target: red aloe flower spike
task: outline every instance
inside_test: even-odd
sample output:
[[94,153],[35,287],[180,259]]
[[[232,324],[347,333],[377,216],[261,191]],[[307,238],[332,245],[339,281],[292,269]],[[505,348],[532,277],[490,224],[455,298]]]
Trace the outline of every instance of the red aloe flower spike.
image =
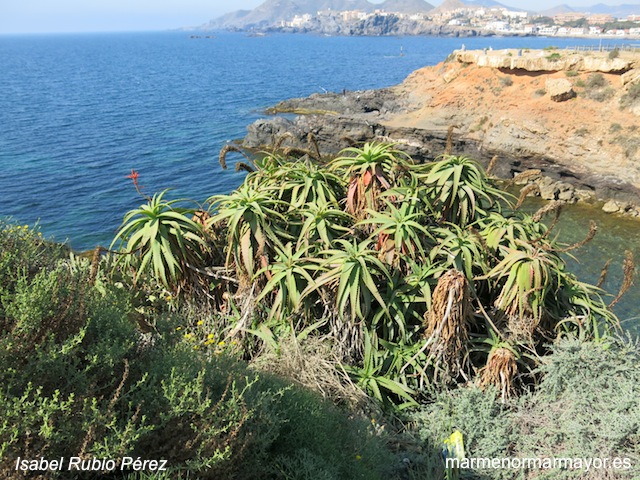
[[132,179],[135,187],[138,188],[138,181],[139,173],[133,169],[131,170],[131,174],[126,176],[125,178],[128,178]]
[[138,173],[135,169],[131,169],[131,174],[127,175],[125,178],[133,179],[132,180],[135,188],[138,193],[139,194],[149,200],[151,199],[146,195],[141,192],[143,186],[139,185],[138,181],[139,175],[139,171]]

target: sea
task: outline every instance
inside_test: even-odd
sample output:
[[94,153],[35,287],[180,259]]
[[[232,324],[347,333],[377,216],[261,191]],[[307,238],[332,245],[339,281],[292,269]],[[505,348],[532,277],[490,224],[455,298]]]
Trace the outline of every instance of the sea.
[[[336,37],[284,34],[250,36],[239,32],[164,32],[33,35],[0,35],[0,215],[20,224],[38,225],[42,234],[80,250],[109,245],[126,212],[144,202],[127,177],[133,169],[139,173],[139,183],[147,195],[170,188],[170,198],[188,198],[203,204],[210,195],[230,192],[242,182],[244,174],[221,169],[217,159],[220,149],[227,143],[245,136],[247,125],[264,116],[264,109],[284,99],[332,91],[373,89],[400,84],[413,70],[442,62],[455,48],[487,49],[598,46],[599,40],[589,39],[530,37]],[[587,261],[571,260],[573,268],[595,282],[608,254],[620,265],[624,249],[636,244],[636,258],[640,258],[638,230],[620,222],[606,229],[608,242],[586,257]],[[640,294],[617,308],[633,325]],[[575,214],[576,227],[567,227],[569,237],[588,231],[588,221]],[[622,272],[612,273],[613,290]],[[606,40],[604,44],[622,43],[617,40]]]

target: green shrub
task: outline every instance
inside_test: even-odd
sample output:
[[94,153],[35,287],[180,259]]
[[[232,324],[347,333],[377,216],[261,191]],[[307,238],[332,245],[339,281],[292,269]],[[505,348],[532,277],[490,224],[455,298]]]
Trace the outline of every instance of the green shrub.
[[640,101],[640,82],[636,82],[628,87],[627,92],[622,96],[620,100],[620,104],[622,108],[627,108],[632,106],[636,104]]
[[27,225],[17,225],[5,220],[0,220],[0,292],[12,292],[12,285],[17,273],[32,277],[42,269],[55,265],[59,260],[68,256],[69,249],[64,245],[44,240],[37,228],[31,228]]
[[612,88],[602,88],[589,93],[587,98],[600,102],[604,102],[610,100],[615,94],[615,90]]
[[513,80],[512,78],[507,76],[508,77],[504,77],[500,78],[500,82],[502,86],[506,87],[514,85],[513,84]]
[[604,87],[608,84],[604,76],[600,73],[593,73],[587,77],[586,82],[586,87],[591,89],[596,88]]
[[[495,458],[628,458],[633,469],[579,471],[540,470],[522,478],[566,479],[637,478],[640,473],[640,356],[637,343],[622,341],[608,344],[562,340],[554,346],[541,369],[543,379],[537,389],[517,400],[504,404],[500,403],[495,391],[482,392],[474,387],[439,394],[434,401],[405,420],[415,426],[414,435],[424,442],[424,455],[436,459],[438,446],[456,428],[464,434],[465,450],[468,458],[484,457]],[[516,478],[513,470],[496,469],[464,472],[473,478],[502,479]]]
[[[133,308],[136,292],[99,274],[92,277],[90,262],[42,256],[40,271],[31,276],[19,271],[6,277],[1,300],[5,314],[0,340],[0,469],[11,472],[17,458],[120,458],[126,456],[167,460],[170,471],[165,478],[282,478],[283,472],[319,470],[325,478],[381,478],[390,459],[383,436],[377,435],[369,422],[352,418],[316,394],[269,375],[258,375],[243,363],[219,351],[198,350],[177,330],[186,320],[156,309],[153,330],[142,334],[134,320],[140,316]],[[21,259],[26,251],[39,254],[50,250],[37,236],[25,235],[13,245],[15,259]]]
[[[441,478],[444,467],[440,453],[444,441],[455,429],[463,433],[466,457],[503,457],[509,449],[513,437],[510,411],[503,405],[499,403],[497,392],[492,389],[486,392],[476,388],[465,388],[450,392],[444,392],[437,395],[434,402],[425,406],[410,416],[411,424],[415,425],[414,434],[423,444],[424,465],[431,465],[437,474],[425,478]],[[501,475],[497,469],[490,478],[512,478],[507,475]]]
[[640,148],[640,138],[636,135],[628,136],[620,135],[614,139],[612,143],[619,145],[623,150],[627,158],[633,158],[636,154]]
[[616,94],[615,89],[609,86],[609,83],[601,73],[593,73],[587,77],[586,81],[577,82],[576,85],[585,88],[584,96],[592,100],[600,102],[604,102],[612,98]]
[[609,132],[610,133],[612,133],[613,134],[621,131],[624,128],[618,123],[613,123],[610,125]]

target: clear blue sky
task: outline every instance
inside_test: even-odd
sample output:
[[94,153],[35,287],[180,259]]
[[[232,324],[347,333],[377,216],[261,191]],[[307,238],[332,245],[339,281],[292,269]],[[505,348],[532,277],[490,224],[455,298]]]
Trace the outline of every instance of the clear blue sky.
[[[262,3],[263,0],[165,0],[0,0],[0,33],[124,31],[163,30],[184,26],[199,25],[230,11],[240,9],[251,9]],[[588,6],[600,3],[611,5],[637,3],[629,0],[502,0],[503,4],[524,9],[543,10],[564,3],[574,6]],[[439,5],[443,0],[430,0],[430,4]],[[373,3],[379,3],[383,0],[369,0]]]

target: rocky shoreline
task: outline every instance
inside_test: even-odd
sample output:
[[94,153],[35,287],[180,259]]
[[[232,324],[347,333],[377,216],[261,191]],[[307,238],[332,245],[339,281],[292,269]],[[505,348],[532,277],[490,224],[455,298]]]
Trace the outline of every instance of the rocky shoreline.
[[398,86],[377,90],[319,94],[283,101],[268,111],[272,116],[250,125],[242,146],[258,149],[273,145],[287,132],[286,146],[306,147],[309,133],[313,134],[323,154],[334,154],[350,144],[374,140],[396,143],[415,159],[431,161],[445,151],[449,130],[452,134],[451,152],[456,155],[468,155],[486,165],[497,156],[492,173],[507,180],[527,170],[537,170],[527,175],[527,182],[536,184],[535,192],[543,198],[568,202],[585,201],[603,204],[605,210],[640,217],[640,54],[628,52],[615,56],[599,52],[539,51],[457,51],[441,64],[416,71]]

